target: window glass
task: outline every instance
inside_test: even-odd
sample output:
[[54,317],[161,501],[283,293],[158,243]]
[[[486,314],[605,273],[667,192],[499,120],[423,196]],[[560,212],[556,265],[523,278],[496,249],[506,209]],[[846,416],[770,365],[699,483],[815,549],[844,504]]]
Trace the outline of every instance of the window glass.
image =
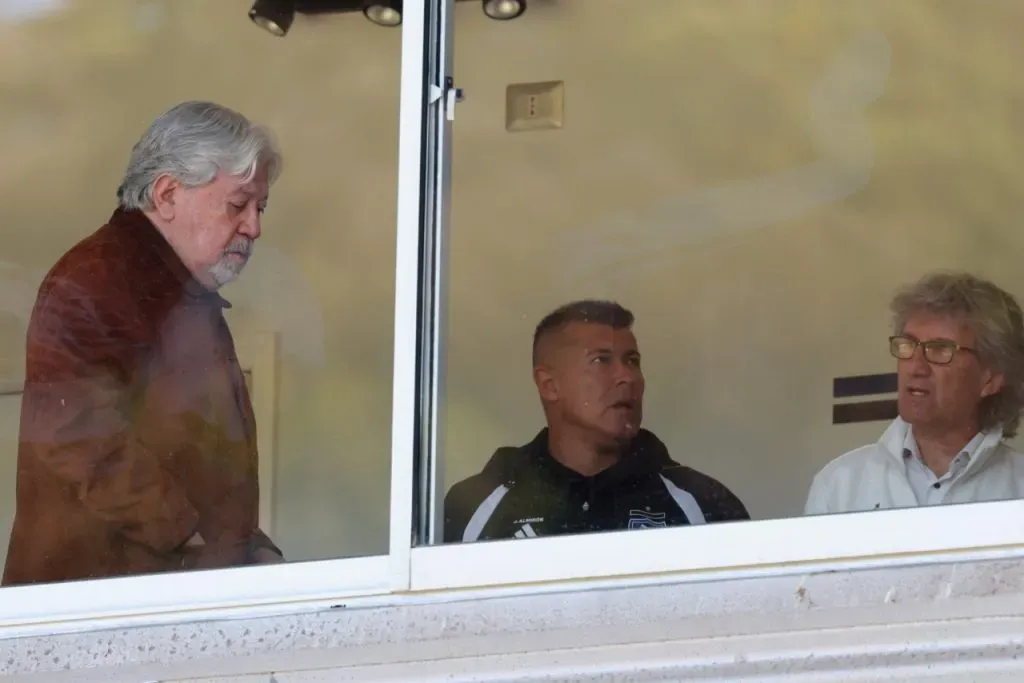
[[[247,18],[248,3],[199,0],[21,0],[0,3],[0,219],[2,251],[0,313],[0,558],[6,561],[5,585],[188,569],[387,553],[400,31],[380,29],[359,12],[297,15],[285,37],[276,37]],[[258,2],[281,27],[287,25],[286,3]],[[275,179],[271,137],[284,157]],[[264,125],[273,135],[264,137],[246,121]]]
[[[454,77],[466,95],[453,124],[453,144],[443,462],[447,542],[519,538],[608,529],[630,529],[1015,498],[1024,490],[1021,455],[1010,448],[1021,395],[1021,320],[1015,297],[1023,297],[1020,157],[1023,87],[1013,71],[1024,49],[1012,30],[1024,13],[1018,2],[719,2],[664,0],[532,1],[521,17],[495,22],[485,12],[512,11],[516,2],[455,4]],[[572,307],[545,325],[535,349],[534,332],[547,314],[577,300],[615,301],[633,314],[598,302]],[[904,314],[895,330],[890,307],[899,290],[919,284],[895,302]]]

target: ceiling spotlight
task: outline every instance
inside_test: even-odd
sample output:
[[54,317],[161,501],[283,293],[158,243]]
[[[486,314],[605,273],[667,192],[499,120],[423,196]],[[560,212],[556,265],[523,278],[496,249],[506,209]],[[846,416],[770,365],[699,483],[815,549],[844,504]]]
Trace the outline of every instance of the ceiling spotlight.
[[483,0],[483,11],[489,17],[496,20],[507,20],[517,18],[525,12],[526,8],[526,0]]
[[287,33],[293,22],[295,14],[294,0],[256,0],[249,12],[250,19],[257,25],[263,28],[275,36],[282,37]]
[[364,4],[363,12],[367,19],[376,24],[387,27],[394,27],[400,25],[402,21],[403,0],[370,0]]

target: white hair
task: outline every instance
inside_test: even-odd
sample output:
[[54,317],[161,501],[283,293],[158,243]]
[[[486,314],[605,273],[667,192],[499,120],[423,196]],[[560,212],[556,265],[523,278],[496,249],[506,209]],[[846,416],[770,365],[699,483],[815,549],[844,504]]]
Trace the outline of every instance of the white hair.
[[211,183],[219,171],[242,178],[247,182],[252,179],[260,168],[266,164],[270,183],[274,182],[280,173],[282,161],[278,147],[268,128],[250,121],[242,114],[212,102],[192,101],[176,105],[154,120],[133,148],[125,175],[117,194],[119,203],[124,209],[153,209],[152,189],[154,182],[162,175],[169,174],[188,187],[198,187]]

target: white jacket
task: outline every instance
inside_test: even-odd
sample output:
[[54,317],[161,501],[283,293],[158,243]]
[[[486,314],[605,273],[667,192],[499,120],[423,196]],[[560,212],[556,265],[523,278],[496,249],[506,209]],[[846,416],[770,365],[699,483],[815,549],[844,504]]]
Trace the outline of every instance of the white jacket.
[[[803,513],[809,515],[919,506],[907,475],[902,447],[910,425],[898,417],[885,431],[878,442],[847,453],[830,462],[814,478]],[[962,472],[953,479],[943,497],[942,504],[1016,499],[1024,497],[1024,456],[1003,441],[1001,428],[983,432],[983,440]]]

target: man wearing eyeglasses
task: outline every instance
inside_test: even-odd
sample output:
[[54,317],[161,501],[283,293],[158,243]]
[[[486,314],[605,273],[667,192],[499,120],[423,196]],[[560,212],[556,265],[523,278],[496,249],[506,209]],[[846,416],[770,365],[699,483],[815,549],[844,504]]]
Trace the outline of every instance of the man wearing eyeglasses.
[[859,448],[832,461],[815,476],[805,507],[805,514],[816,514],[1024,498],[1024,457],[1003,441],[1016,435],[1024,399],[1024,326],[1021,308],[1012,296],[994,284],[965,273],[933,273],[898,293],[892,303],[895,333],[890,342],[890,354],[897,359],[899,415],[875,444]]

